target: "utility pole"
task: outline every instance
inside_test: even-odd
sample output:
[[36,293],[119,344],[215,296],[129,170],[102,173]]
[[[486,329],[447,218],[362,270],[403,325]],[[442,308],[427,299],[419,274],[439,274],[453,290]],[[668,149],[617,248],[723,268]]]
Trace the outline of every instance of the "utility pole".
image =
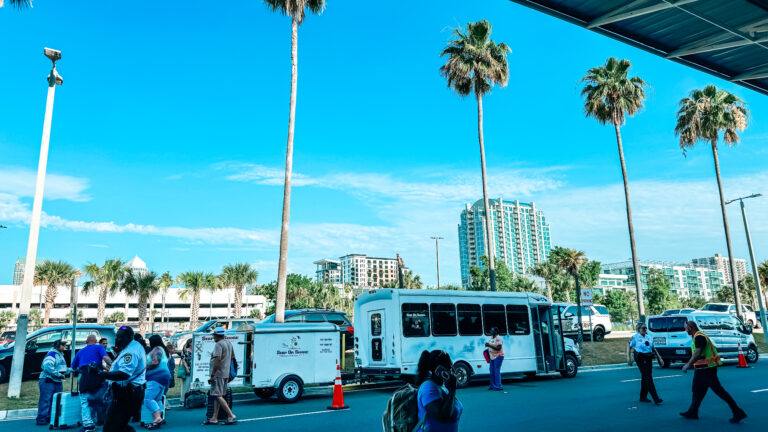
[[430,238],[435,240],[436,250],[436,255],[437,277],[437,289],[440,289],[440,272],[439,251],[439,240],[443,239],[443,237],[435,236],[434,236]]
[[8,398],[20,398],[23,369],[24,364],[31,298],[33,286],[44,188],[47,164],[55,89],[57,85],[63,85],[63,80],[56,70],[56,61],[61,59],[61,51],[45,48],[43,53],[54,63],[47,79],[48,88],[40,153],[30,226],[26,262],[21,290],[21,298],[17,323],[16,341],[14,349],[8,388]]

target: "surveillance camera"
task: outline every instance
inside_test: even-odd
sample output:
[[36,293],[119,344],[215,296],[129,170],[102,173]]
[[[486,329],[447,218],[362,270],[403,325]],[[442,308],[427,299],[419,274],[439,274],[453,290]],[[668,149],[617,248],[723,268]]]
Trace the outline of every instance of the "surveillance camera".
[[49,48],[45,47],[47,48],[44,48],[44,52],[45,56],[49,58],[51,61],[56,62],[56,61],[61,59],[61,51]]

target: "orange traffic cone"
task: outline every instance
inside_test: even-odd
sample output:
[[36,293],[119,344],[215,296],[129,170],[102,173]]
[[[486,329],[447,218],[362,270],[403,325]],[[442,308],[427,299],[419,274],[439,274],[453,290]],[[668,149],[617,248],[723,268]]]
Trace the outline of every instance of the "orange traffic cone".
[[746,368],[748,367],[740,342],[738,344],[738,367],[741,368]]
[[342,384],[340,369],[340,367],[337,360],[337,375],[335,379],[333,394],[333,398],[332,405],[327,408],[333,410],[337,410],[350,409],[344,403]]

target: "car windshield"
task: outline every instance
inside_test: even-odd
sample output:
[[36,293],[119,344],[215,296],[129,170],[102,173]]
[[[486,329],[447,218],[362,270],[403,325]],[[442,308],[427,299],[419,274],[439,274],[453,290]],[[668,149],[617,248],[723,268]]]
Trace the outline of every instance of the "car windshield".
[[727,312],[729,308],[729,305],[721,304],[706,304],[702,310],[716,312]]
[[685,325],[687,321],[687,317],[656,317],[654,318],[650,318],[648,322],[648,330],[655,333],[662,332],[680,332],[685,330]]

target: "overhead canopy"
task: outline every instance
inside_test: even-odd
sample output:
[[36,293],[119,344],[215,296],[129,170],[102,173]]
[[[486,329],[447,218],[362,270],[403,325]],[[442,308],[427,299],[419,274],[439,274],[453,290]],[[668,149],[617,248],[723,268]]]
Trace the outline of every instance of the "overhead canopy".
[[532,8],[655,54],[768,95],[768,0],[586,0],[510,0],[516,3]]

